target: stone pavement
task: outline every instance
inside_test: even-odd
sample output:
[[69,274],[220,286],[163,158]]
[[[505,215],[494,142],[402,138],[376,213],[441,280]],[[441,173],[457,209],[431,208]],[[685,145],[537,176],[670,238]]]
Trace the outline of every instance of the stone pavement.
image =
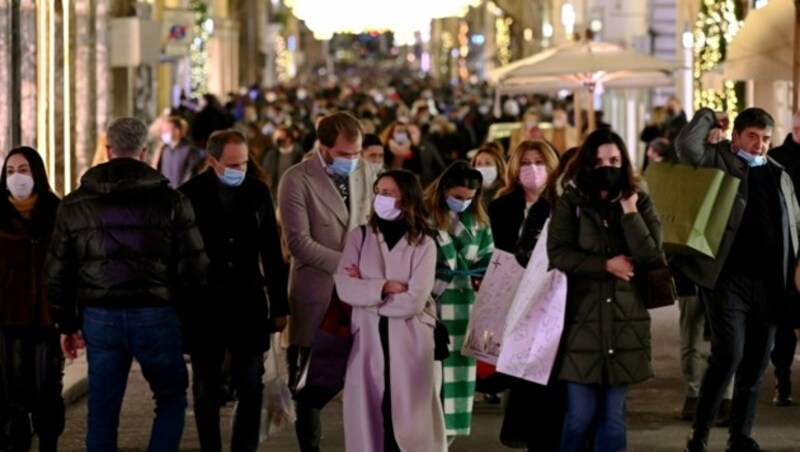
[[[683,393],[678,356],[678,308],[672,307],[653,311],[653,361],[657,377],[647,382],[632,387],[628,405],[628,450],[653,452],[681,450],[690,427],[689,423],[680,421],[678,417],[683,398]],[[765,379],[753,435],[764,448],[773,451],[800,451],[800,405],[778,408],[771,404],[773,381],[770,367]],[[140,451],[146,449],[154,407],[149,389],[136,366],[131,373],[119,431],[120,451]],[[500,406],[483,404],[478,395],[471,437],[459,437],[449,450],[453,452],[511,450],[499,444],[498,437],[503,414]],[[66,431],[61,440],[61,451],[75,451],[84,450],[86,407],[84,398],[68,407]],[[326,452],[344,451],[342,428],[342,408],[340,400],[334,400],[323,410],[323,447]],[[265,441],[259,450],[293,452],[298,450],[293,429],[287,428]],[[78,395],[81,384],[85,386],[85,362],[79,359],[67,366],[65,381],[65,392]],[[190,401],[182,446],[182,450],[197,451],[199,447]],[[727,435],[725,429],[713,429],[710,446],[712,451],[723,451]],[[226,440],[230,439],[230,424],[232,408],[230,404],[222,410],[221,423]],[[800,368],[795,364],[793,378],[795,388],[800,388]],[[795,399],[800,401],[800,393],[795,393]],[[548,409],[545,407],[531,407],[531,409]]]

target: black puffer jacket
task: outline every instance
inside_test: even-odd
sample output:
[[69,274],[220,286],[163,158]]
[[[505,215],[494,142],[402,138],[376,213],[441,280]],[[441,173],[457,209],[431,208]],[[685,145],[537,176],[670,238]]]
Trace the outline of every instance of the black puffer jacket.
[[650,332],[650,317],[634,284],[616,278],[605,270],[606,260],[623,253],[633,258],[636,272],[643,272],[661,257],[661,231],[660,222],[652,202],[645,193],[638,193],[637,212],[624,214],[619,202],[605,203],[586,203],[575,188],[569,186],[557,202],[548,232],[548,253],[551,267],[561,270],[567,275],[568,287],[564,329],[556,372],[559,379],[584,384],[618,385],[644,381],[652,376]]
[[185,301],[186,291],[203,283],[208,262],[191,204],[182,194],[168,187],[168,181],[160,173],[141,162],[133,159],[118,158],[89,170],[81,180],[81,187],[63,199],[57,214],[55,228],[46,264],[48,296],[55,320],[62,333],[72,333],[80,328],[79,309],[84,306],[128,307],[145,307],[171,305]]

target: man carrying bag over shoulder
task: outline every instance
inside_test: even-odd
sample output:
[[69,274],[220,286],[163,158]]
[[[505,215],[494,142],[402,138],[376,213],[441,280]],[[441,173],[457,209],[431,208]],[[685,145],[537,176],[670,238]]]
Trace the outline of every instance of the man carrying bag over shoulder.
[[741,181],[722,241],[714,258],[703,256],[682,256],[674,258],[675,265],[687,276],[700,286],[711,331],[711,353],[700,391],[691,434],[687,442],[686,451],[706,451],[708,433],[720,404],[725,387],[736,375],[726,451],[746,451],[761,450],[751,434],[760,387],[773,342],[776,307],[787,300],[798,251],[798,227],[800,212],[791,179],[781,166],[767,156],[774,126],[773,118],[761,108],[747,108],[736,117],[731,143],[706,144],[708,132],[717,125],[717,117],[712,110],[705,108],[699,111],[676,139],[676,147],[681,163],[719,169]]

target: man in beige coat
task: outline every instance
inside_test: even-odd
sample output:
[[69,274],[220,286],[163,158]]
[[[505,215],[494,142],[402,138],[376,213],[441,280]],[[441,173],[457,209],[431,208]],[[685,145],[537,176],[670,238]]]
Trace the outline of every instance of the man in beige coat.
[[[333,275],[337,269],[347,233],[354,228],[367,222],[373,200],[372,185],[378,174],[359,159],[363,135],[358,120],[348,113],[336,113],[322,118],[317,127],[319,150],[311,157],[289,169],[281,179],[279,193],[279,207],[283,225],[283,234],[292,258],[289,288],[290,306],[290,347],[287,353],[291,387],[296,384],[300,366],[308,356],[314,332],[319,326],[328,306],[334,286]],[[321,428],[318,410],[298,401],[296,430],[301,452],[319,451]]]

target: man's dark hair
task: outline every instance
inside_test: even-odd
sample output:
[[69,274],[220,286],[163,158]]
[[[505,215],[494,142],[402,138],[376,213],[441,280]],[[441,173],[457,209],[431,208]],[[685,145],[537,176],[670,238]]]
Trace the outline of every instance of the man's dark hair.
[[734,125],[733,130],[738,134],[742,133],[745,128],[752,127],[759,129],[774,129],[774,120],[770,114],[761,108],[753,107],[752,108],[748,108],[739,113],[734,121]]
[[247,139],[241,132],[231,129],[224,130],[219,130],[212,133],[207,142],[207,153],[216,159],[219,160],[222,156],[225,146],[229,144],[238,144],[242,143],[247,144]]
[[362,150],[367,148],[371,146],[384,146],[381,140],[377,135],[373,134],[364,134],[362,142]]
[[363,133],[358,119],[346,112],[339,112],[324,117],[320,121],[317,127],[317,136],[321,145],[333,148],[340,134],[350,142],[355,142]]

